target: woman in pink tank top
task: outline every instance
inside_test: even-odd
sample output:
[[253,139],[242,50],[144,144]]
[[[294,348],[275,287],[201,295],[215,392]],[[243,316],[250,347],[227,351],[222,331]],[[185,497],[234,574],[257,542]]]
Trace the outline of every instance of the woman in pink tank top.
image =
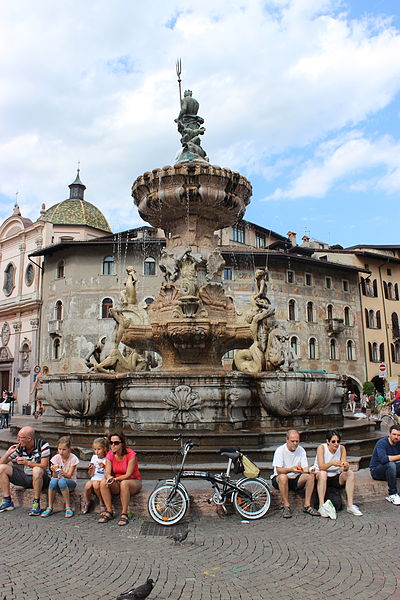
[[132,450],[127,448],[125,435],[121,432],[113,433],[108,436],[110,446],[110,450],[106,456],[106,464],[104,477],[100,484],[100,490],[106,509],[100,516],[99,523],[105,523],[114,518],[112,507],[112,495],[119,495],[120,497],[122,511],[118,525],[123,526],[129,524],[128,509],[130,497],[140,491],[142,484],[136,453]]

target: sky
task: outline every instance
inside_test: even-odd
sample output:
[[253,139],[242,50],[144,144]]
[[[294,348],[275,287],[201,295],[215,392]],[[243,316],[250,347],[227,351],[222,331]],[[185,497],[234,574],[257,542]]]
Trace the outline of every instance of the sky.
[[330,244],[399,244],[400,148],[400,3],[396,0],[153,0],[94,0],[58,2],[51,0],[0,0],[0,223],[10,215],[17,199],[23,216],[37,220],[42,202],[47,208],[69,197],[68,185],[74,180],[79,162],[82,182],[86,185],[85,199],[102,209],[114,232],[142,225],[131,196],[132,182],[145,171],[173,164],[181,145],[174,121],[179,111],[179,94],[175,67],[178,56],[182,61],[182,88],[192,90],[207,128],[201,142],[212,163],[243,173],[253,184],[253,196],[244,218],[282,234],[295,230],[299,239],[305,234]]

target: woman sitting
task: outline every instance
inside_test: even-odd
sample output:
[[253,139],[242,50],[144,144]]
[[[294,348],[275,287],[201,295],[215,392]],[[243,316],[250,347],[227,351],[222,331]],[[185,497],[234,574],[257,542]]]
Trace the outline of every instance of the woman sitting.
[[131,496],[139,492],[142,486],[136,453],[126,446],[126,440],[123,433],[113,433],[108,437],[111,450],[106,455],[106,461],[105,474],[100,484],[100,491],[106,510],[100,515],[99,523],[105,523],[113,518],[112,505],[112,495],[120,495],[122,511],[118,525],[123,526],[129,524],[128,510],[129,502]]
[[327,487],[345,488],[347,499],[347,512],[356,516],[362,516],[362,512],[359,509],[353,502],[354,488],[355,484],[354,477],[354,472],[350,470],[345,447],[340,444],[341,436],[337,431],[333,430],[326,433],[326,443],[322,444],[318,447],[314,465],[317,479],[317,487],[319,502],[319,511],[322,517],[329,517],[329,515],[323,506]]

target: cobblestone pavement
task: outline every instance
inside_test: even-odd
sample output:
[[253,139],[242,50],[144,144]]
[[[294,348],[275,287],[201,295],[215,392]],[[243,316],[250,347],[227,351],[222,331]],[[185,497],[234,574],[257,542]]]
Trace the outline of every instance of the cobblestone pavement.
[[[93,514],[66,519],[61,511],[47,519],[26,516],[26,508],[0,514],[0,600],[108,600],[146,580],[150,573],[156,584],[149,600],[265,600],[323,600],[368,600],[400,600],[398,549],[400,508],[389,504],[383,499],[363,504],[364,517],[353,517],[345,512],[339,514],[337,521],[312,517],[297,511],[292,519],[282,519],[280,511],[273,511],[260,521],[245,523],[237,516],[196,518],[174,528],[163,528],[146,519],[134,517],[127,527],[116,526],[117,519],[105,525],[97,524],[97,516]],[[187,525],[190,531],[184,546],[176,545],[166,536]]]

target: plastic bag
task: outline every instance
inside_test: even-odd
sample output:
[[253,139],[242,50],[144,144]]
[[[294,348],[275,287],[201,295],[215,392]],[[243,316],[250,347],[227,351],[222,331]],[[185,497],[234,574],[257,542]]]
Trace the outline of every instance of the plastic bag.
[[241,456],[244,469],[243,473],[245,477],[250,478],[255,478],[259,476],[260,470],[250,459],[243,454]]
[[337,514],[336,515],[336,510],[331,500],[328,499],[322,506],[325,510],[328,515],[331,519],[336,520]]

